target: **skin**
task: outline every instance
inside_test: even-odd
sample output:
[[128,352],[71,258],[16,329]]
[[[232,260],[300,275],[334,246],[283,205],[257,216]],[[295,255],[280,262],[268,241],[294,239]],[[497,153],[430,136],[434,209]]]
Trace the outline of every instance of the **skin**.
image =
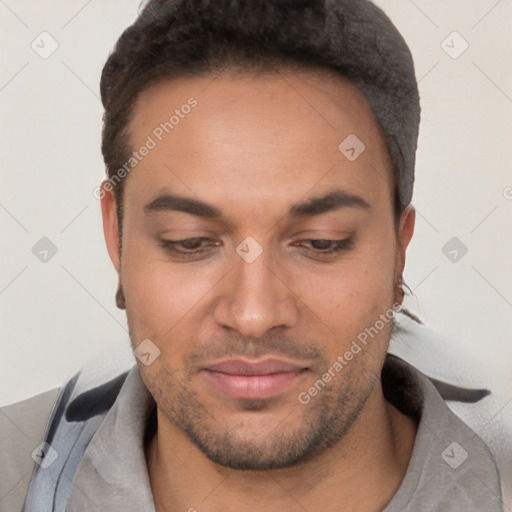
[[[395,227],[392,208],[393,174],[384,140],[365,98],[348,80],[323,73],[284,70],[278,74],[253,76],[225,72],[213,80],[211,76],[165,80],[140,94],[130,127],[133,148],[139,148],[154,129],[192,96],[199,103],[131,172],[125,182],[123,234],[121,257],[114,195],[105,187],[102,208],[106,245],[124,291],[132,347],[149,338],[160,350],[160,356],[146,367],[138,360],[141,376],[158,404],[158,430],[145,451],[156,510],[226,511],[279,511],[375,511],[383,509],[401,484],[412,452],[417,425],[385,400],[379,378],[391,334],[391,321],[306,405],[299,402],[298,394],[309,389],[365,329],[403,299],[397,285],[405,263],[405,252],[414,230],[414,209],[408,206]],[[283,393],[261,401],[226,397],[200,370],[206,362],[222,356],[275,356],[301,362],[308,369]],[[288,214],[291,205],[327,195],[337,189],[361,197],[369,207],[345,206],[301,218]],[[145,213],[144,207],[164,192],[205,202],[217,208],[222,217],[205,218],[180,211],[162,210]],[[178,240],[205,237],[200,255],[179,256],[159,246],[158,239]],[[352,163],[337,148],[349,134],[355,134],[367,147]],[[235,250],[250,235],[263,249],[257,260],[247,264]],[[352,244],[335,254],[319,254],[311,240],[338,240],[352,238]]]

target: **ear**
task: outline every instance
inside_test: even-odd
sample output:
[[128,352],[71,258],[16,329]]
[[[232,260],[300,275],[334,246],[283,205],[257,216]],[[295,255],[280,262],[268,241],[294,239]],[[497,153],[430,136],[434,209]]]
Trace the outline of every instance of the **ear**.
[[111,260],[118,274],[120,270],[119,239],[118,221],[114,194],[112,190],[112,185],[108,179],[105,179],[100,186],[100,194],[104,236],[105,238],[107,249]]
[[399,294],[401,287],[401,277],[404,270],[406,258],[406,251],[414,232],[415,222],[415,208],[410,204],[402,213],[400,218],[398,232],[398,243],[397,266],[397,279],[400,279],[399,283],[400,287],[395,298],[395,301],[401,304],[403,300],[403,296]]

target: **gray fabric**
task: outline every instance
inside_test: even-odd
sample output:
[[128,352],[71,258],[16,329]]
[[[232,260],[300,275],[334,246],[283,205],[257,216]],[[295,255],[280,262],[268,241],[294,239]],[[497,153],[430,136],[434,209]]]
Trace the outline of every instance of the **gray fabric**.
[[[449,339],[431,326],[420,324],[404,314],[397,314],[395,320],[395,327],[392,334],[388,351],[406,361],[426,375],[435,383],[437,389],[452,411],[484,440],[493,455],[499,471],[506,510],[512,512],[512,401],[510,401],[510,391],[505,388],[498,375],[464,350],[464,341],[459,339]],[[491,392],[476,401],[471,397],[480,394],[483,389]],[[455,386],[455,393],[445,389]],[[444,384],[439,386],[438,381]]]
[[477,434],[467,426],[451,412],[431,382],[415,368],[401,360],[388,355],[388,361],[393,361],[396,366],[393,371],[398,377],[385,391],[388,400],[399,408],[400,397],[420,394],[422,403],[420,410],[421,418],[412,455],[406,475],[399,489],[384,512],[408,511],[413,512],[441,511],[446,512],[476,511],[495,512],[503,511],[499,478],[495,464],[489,449]]
[[[410,511],[418,512],[437,511],[449,512],[472,511],[501,512],[500,488],[497,472],[491,454],[481,439],[451,412],[428,379],[408,364],[390,356],[384,370],[393,376],[386,387],[386,396],[398,404],[403,402],[410,408],[418,399],[422,404],[421,419],[412,458],[405,478],[385,512]],[[98,509],[107,512],[154,511],[143,446],[143,435],[147,420],[154,403],[135,366],[130,372],[116,402],[88,446],[74,479],[66,511],[77,512]],[[452,469],[441,455],[454,441],[468,452],[468,457],[458,468]]]
[[134,366],[128,375],[117,400],[89,445],[77,470],[66,509],[67,512],[84,512],[97,509],[106,512],[155,512],[147,469],[143,444],[144,433],[149,413],[155,403],[143,382],[137,366]]
[[31,455],[41,442],[48,417],[59,390],[55,389],[16,403],[0,408],[0,512],[19,512],[22,508],[24,500],[28,490],[35,463]]

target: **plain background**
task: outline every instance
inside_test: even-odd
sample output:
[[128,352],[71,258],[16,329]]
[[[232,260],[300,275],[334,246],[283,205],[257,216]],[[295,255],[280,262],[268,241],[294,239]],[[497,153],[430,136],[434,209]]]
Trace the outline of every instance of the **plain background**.
[[[0,4],[0,30],[4,50],[0,56],[1,181],[0,196],[0,226],[2,237],[0,276],[0,406],[61,386],[84,362],[114,343],[129,343],[124,312],[115,307],[116,276],[104,245],[99,203],[92,193],[105,174],[100,148],[102,106],[99,97],[99,80],[103,64],[119,35],[136,17],[138,2],[133,0],[49,0],[45,2],[2,0]],[[416,230],[408,255],[405,280],[416,295],[406,303],[453,343],[461,346],[499,379],[512,400],[512,69],[512,0],[388,0],[379,2],[412,48],[421,95],[422,117],[413,204],[418,210]],[[40,261],[31,250],[43,236],[51,240],[58,252],[46,262]],[[31,46],[50,48],[51,40],[41,32],[48,32],[59,47],[45,60]]]

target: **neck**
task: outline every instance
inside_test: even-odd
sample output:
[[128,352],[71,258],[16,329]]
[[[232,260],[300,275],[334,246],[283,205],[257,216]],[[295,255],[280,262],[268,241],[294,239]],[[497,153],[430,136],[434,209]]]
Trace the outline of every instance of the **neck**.
[[242,512],[259,510],[271,512],[284,510],[297,511],[321,509],[325,512],[353,511],[370,512],[383,510],[397,490],[406,472],[412,452],[417,426],[415,421],[401,413],[384,399],[379,381],[353,425],[342,440],[312,460],[292,467],[264,471],[234,470],[223,467],[211,461],[181,432],[158,411],[158,431],[148,445],[146,452],[148,471],[157,512],[176,510],[210,512],[225,511],[227,502],[230,509]]

